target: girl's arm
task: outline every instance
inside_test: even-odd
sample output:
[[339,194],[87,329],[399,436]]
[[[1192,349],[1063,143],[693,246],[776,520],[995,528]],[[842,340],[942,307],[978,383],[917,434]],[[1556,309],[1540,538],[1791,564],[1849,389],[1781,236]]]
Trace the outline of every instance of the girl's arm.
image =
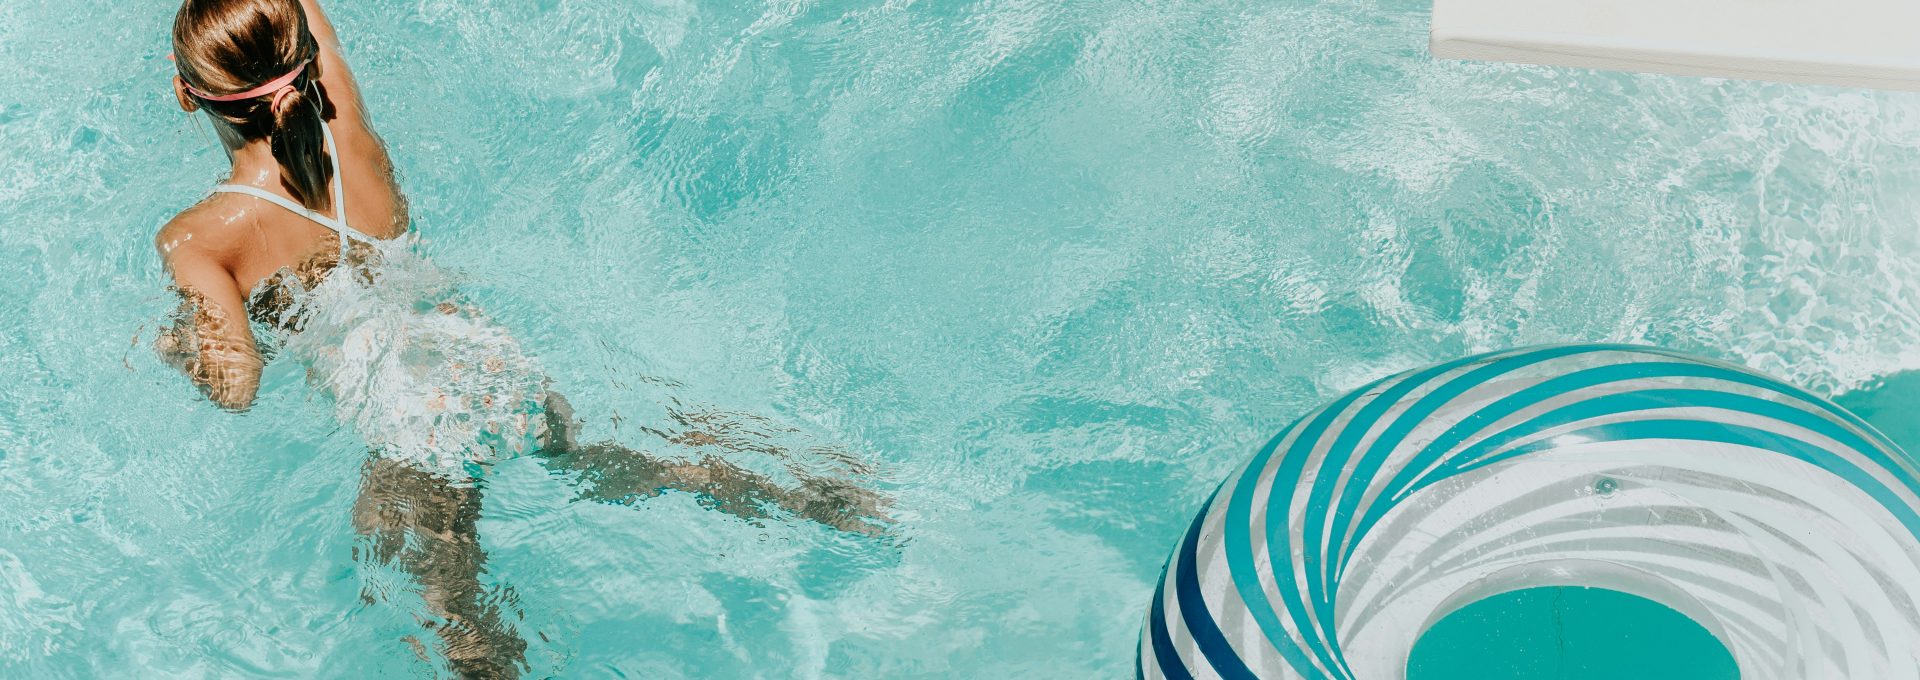
[[224,408],[239,411],[250,407],[257,393],[263,363],[246,320],[244,304],[236,282],[226,268],[213,257],[193,246],[176,224],[162,230],[156,241],[182,301],[179,316],[172,327],[163,329],[155,345],[162,356],[188,376],[212,401]]
[[320,46],[323,55],[331,53],[336,59],[338,55],[337,50],[338,45],[337,36],[330,22],[316,0],[300,0],[307,19],[309,31],[314,35]]
[[[317,65],[320,85],[325,89],[333,116],[330,120],[347,163],[354,159],[369,161],[378,176],[384,177],[390,192],[348,192],[359,197],[355,203],[377,214],[391,214],[392,221],[389,229],[374,228],[367,233],[383,238],[396,236],[406,231],[409,220],[406,200],[398,185],[385,144],[374,128],[361,90],[341,51],[338,34],[317,0],[301,0],[309,30],[318,44]],[[365,231],[374,224],[358,225]]]
[[345,109],[338,113],[351,116],[365,125],[365,107],[357,83],[341,53],[339,40],[334,28],[316,0],[301,0],[309,30],[316,40],[319,52],[317,60],[320,67],[320,82],[335,101],[336,109]]

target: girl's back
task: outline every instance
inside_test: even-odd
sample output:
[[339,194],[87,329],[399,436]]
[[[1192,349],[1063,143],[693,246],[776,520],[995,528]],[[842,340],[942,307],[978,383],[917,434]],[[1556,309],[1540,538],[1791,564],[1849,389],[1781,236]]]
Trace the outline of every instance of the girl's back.
[[[229,408],[247,408],[257,388],[261,360],[246,319],[268,320],[284,310],[262,308],[276,290],[296,281],[312,287],[338,264],[347,238],[393,239],[407,230],[408,216],[383,143],[372,130],[357,85],[340,54],[334,30],[313,0],[187,0],[176,23],[174,47],[181,72],[174,85],[183,111],[208,110],[234,164],[231,176],[215,193],[167,223],[155,240],[186,302],[185,324],[162,342],[215,401]],[[222,38],[196,41],[201,34]]]

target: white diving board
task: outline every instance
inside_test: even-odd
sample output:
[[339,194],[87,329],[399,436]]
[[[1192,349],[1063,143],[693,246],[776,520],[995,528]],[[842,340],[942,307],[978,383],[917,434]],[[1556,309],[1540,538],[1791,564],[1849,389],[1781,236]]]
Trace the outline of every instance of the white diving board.
[[1435,57],[1687,75],[1920,91],[1920,0],[1434,0],[1430,49]]

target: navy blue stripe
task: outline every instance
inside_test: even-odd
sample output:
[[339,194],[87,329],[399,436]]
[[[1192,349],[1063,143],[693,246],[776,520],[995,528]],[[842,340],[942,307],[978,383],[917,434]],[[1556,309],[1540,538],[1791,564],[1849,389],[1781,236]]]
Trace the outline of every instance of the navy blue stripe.
[[[1135,672],[1135,680],[1145,680],[1143,659],[1146,643],[1144,640],[1136,645]],[[1145,626],[1150,629],[1152,624],[1150,612],[1149,619]]]
[[[1156,655],[1157,665],[1161,676],[1170,680],[1193,680],[1192,676],[1184,666],[1170,638],[1164,608],[1164,591],[1169,565],[1163,571],[1160,583],[1156,586],[1151,609],[1148,628],[1148,635]],[[1177,555],[1169,560],[1177,559]]]
[[1217,496],[1217,490],[1198,514],[1186,537],[1176,562],[1176,596],[1180,602],[1182,619],[1188,632],[1211,667],[1225,680],[1258,680],[1226,639],[1208,610],[1201,591],[1197,571],[1197,544],[1212,503]]

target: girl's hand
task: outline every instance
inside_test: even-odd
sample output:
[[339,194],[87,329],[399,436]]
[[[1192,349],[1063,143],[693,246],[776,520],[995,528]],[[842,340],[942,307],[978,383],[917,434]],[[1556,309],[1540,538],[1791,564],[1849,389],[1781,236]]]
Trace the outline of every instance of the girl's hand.
[[796,493],[790,493],[783,504],[798,515],[838,530],[872,536],[884,536],[890,533],[893,519],[883,511],[892,501],[878,492],[858,485],[851,481],[824,477],[802,477],[802,488]]
[[183,368],[196,356],[196,350],[192,347],[194,343],[184,342],[180,336],[180,331],[175,327],[167,327],[160,330],[154,341],[154,348],[162,361],[177,368]]

